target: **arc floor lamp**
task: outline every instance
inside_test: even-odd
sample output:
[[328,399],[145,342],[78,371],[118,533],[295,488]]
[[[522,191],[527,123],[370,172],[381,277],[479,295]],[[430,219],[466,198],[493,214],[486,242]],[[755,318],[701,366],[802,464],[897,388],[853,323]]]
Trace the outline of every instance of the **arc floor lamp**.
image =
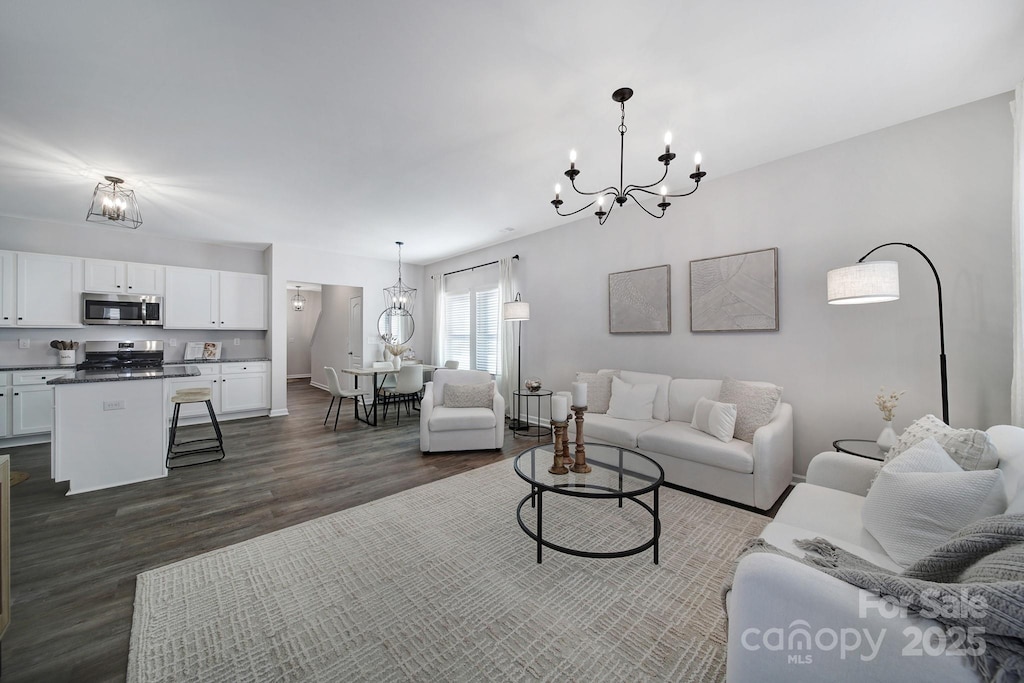
[[900,298],[898,263],[894,261],[865,261],[866,258],[879,249],[890,246],[901,246],[909,248],[923,257],[933,272],[937,286],[939,333],[942,418],[945,423],[949,424],[947,371],[944,338],[944,323],[941,282],[937,271],[932,261],[923,251],[911,244],[900,242],[889,242],[873,248],[853,265],[830,270],[827,276],[828,303],[836,305],[886,302],[896,300]]
[[[521,325],[523,321],[530,321],[530,304],[521,300],[521,295],[517,292],[513,301],[503,303],[503,319],[507,322],[518,322],[517,357],[518,362],[517,371],[517,383],[515,391],[520,391],[522,387],[521,380]],[[524,426],[519,419],[519,402],[516,401],[515,419],[510,420],[510,429],[520,429]],[[515,395],[510,392],[509,400],[513,399]]]

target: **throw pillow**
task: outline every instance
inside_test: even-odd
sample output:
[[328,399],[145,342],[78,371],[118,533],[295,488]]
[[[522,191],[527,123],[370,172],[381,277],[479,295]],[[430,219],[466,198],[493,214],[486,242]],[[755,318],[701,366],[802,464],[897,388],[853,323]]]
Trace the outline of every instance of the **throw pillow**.
[[892,559],[903,566],[908,566],[926,555],[967,524],[982,518],[1003,513],[1006,507],[1006,495],[1000,469],[964,471],[932,437],[921,441],[882,467],[865,500],[862,510],[862,520],[866,529],[879,543]]
[[736,404],[719,403],[702,397],[697,402],[691,424],[694,428],[713,436],[726,443],[732,440],[734,432],[737,412]]
[[657,384],[639,384],[635,385],[625,382],[617,377],[613,377],[611,396],[607,414],[611,417],[630,420],[651,420],[653,415],[654,401],[657,391]]
[[726,377],[722,382],[718,402],[735,404],[737,412],[734,438],[753,443],[754,431],[770,422],[782,396],[782,388],[774,385],[759,385]]
[[884,462],[888,462],[922,440],[930,437],[935,439],[938,443],[963,470],[976,470],[993,469],[997,467],[999,458],[998,451],[986,432],[974,429],[953,429],[933,415],[929,414],[915,421],[902,433],[887,455]]
[[491,381],[486,383],[465,385],[445,384],[444,389],[443,402],[444,406],[452,408],[465,408],[480,407],[489,408],[493,406],[495,383]]
[[588,412],[598,414],[607,413],[610,404],[612,380],[615,375],[611,373],[600,373],[576,372],[576,382],[583,382],[587,384],[587,394]]

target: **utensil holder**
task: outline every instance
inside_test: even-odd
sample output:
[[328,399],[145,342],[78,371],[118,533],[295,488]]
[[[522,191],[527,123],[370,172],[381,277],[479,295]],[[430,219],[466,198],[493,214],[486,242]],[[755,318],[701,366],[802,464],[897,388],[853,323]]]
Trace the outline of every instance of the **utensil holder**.
[[76,364],[76,351],[71,349],[65,350],[61,349],[58,350],[59,356],[59,364],[63,366],[72,366]]

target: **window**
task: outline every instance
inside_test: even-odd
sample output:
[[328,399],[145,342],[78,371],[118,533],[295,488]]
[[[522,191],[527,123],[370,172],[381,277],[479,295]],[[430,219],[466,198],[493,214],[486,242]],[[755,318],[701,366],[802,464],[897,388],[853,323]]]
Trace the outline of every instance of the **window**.
[[460,368],[481,370],[494,374],[498,373],[500,305],[498,288],[493,284],[473,288],[457,293],[449,292],[445,294],[445,360],[458,360]]

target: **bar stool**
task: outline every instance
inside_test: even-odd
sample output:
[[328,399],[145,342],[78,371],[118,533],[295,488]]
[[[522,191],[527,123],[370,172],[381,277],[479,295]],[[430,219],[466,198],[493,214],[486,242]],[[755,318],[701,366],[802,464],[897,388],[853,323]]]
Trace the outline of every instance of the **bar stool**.
[[[166,459],[166,468],[171,469],[219,461],[223,459],[226,454],[223,448],[223,436],[211,403],[211,390],[207,388],[191,388],[189,389],[179,389],[171,398],[174,408]],[[205,402],[217,438],[205,438],[176,442],[176,434],[181,404]],[[220,451],[219,457],[172,465],[170,460],[200,453]],[[196,446],[183,450],[175,450],[176,447],[205,442],[209,444],[205,446]]]

